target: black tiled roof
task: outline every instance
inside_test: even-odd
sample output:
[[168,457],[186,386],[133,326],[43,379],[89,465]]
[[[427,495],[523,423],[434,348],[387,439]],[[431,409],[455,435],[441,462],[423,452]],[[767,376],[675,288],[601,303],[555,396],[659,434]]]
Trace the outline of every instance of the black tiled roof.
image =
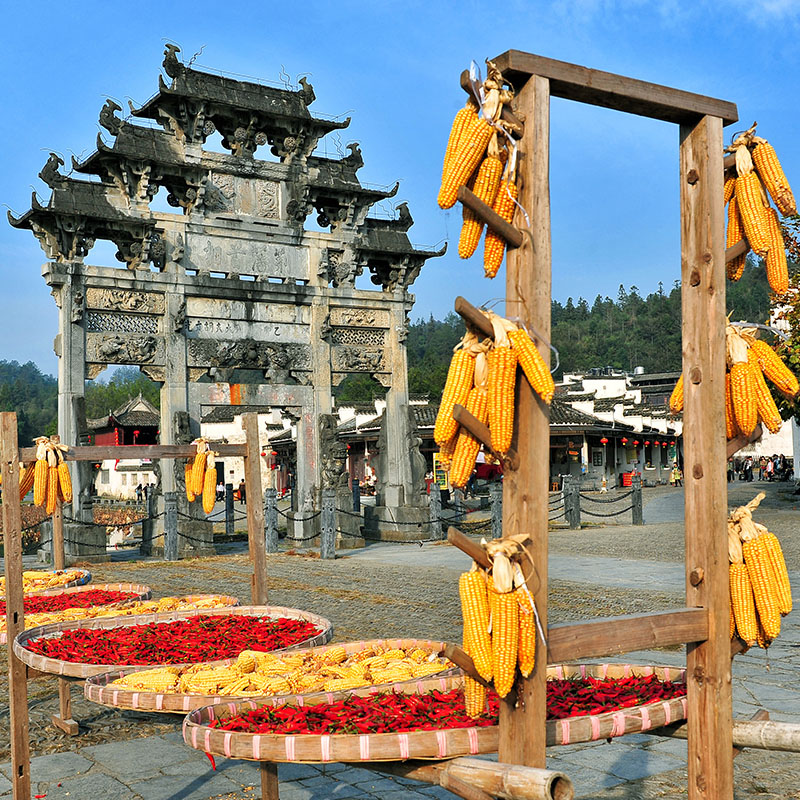
[[212,407],[201,419],[201,423],[221,423],[232,422],[235,417],[248,412],[267,413],[271,412],[271,407],[267,406],[253,405],[220,405]]

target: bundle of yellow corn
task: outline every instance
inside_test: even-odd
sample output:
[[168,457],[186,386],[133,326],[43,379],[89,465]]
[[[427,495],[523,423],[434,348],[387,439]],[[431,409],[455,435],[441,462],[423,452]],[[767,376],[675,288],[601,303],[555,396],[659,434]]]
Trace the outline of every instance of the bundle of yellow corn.
[[52,514],[59,502],[72,503],[72,490],[69,469],[64,461],[64,453],[68,451],[68,447],[46,437],[38,437],[34,440],[37,446],[36,462],[20,472],[20,499],[21,501],[32,487],[34,491],[34,504],[45,507],[47,514]]
[[[792,400],[800,393],[800,382],[767,342],[755,338],[755,328],[728,325],[726,329],[727,371],[725,378],[725,413],[727,438],[732,439],[742,434],[750,437],[759,421],[772,433],[776,433],[782,425],[781,415],[765,378],[785,397]],[[670,397],[669,405],[672,412],[677,413],[683,410],[683,375],[681,375]]]
[[[507,162],[501,182],[491,209],[507,223],[511,224],[517,203],[518,191],[515,176],[515,162],[512,157]],[[505,239],[492,230],[487,229],[484,246],[484,267],[485,277],[491,278],[495,277],[502,263],[506,247]]]
[[[23,593],[37,592],[65,586],[82,578],[85,574],[82,569],[74,570],[43,571],[37,570],[25,570],[22,574]],[[0,596],[5,596],[5,577],[0,576]]]
[[[764,258],[769,285],[779,297],[788,291],[788,273],[784,237],[777,211],[770,206],[767,191],[783,216],[797,214],[794,197],[774,149],[766,140],[755,135],[756,124],[739,136],[726,151],[736,153],[735,175],[731,172],[724,185],[724,202],[729,204],[726,246],[731,247],[742,239],[757,256]],[[746,259],[746,252],[727,264],[727,276],[734,281],[741,277]]]
[[[480,110],[476,101],[472,99],[456,114],[447,143],[443,165],[441,185],[437,202],[442,209],[449,209],[455,204],[459,187],[466,186],[473,173],[483,160],[493,134],[503,130],[500,120],[503,105],[511,102],[514,92],[507,88],[500,72],[491,62],[487,62],[488,75],[482,86],[482,99]],[[487,165],[488,170],[495,170],[497,165]]]
[[[516,677],[517,665],[523,677],[528,677],[535,666],[536,628],[534,597],[527,588],[519,560],[523,552],[524,535],[483,543],[492,564],[489,575],[474,561],[471,570],[460,575],[459,584],[462,610],[464,650],[471,658],[481,680],[487,684],[491,681],[500,697],[505,697],[513,687]],[[471,716],[477,716],[485,710],[486,686],[468,675],[465,679],[465,694],[467,713]]]
[[[193,441],[192,444],[196,445],[197,452],[192,462],[192,468],[190,478],[190,482],[191,492],[195,497],[202,496],[204,485],[204,479],[207,461],[206,456],[209,450],[207,441],[201,437]],[[187,498],[189,493],[187,487]]]
[[202,663],[183,668],[171,667],[167,673],[163,667],[135,672],[113,681],[112,685],[142,691],[235,696],[261,696],[292,693],[328,692],[394,683],[427,677],[454,667],[448,660],[420,647],[396,648],[376,643],[348,655],[344,647],[336,646],[315,652],[275,653],[244,650],[231,664]]
[[200,496],[204,512],[208,514],[212,512],[215,504],[217,483],[216,460],[219,454],[209,448],[207,440],[201,437],[193,441],[197,451],[195,457],[185,465],[184,476],[186,497],[189,502],[193,501]]
[[762,525],[753,521],[752,514],[765,497],[765,493],[760,493],[747,504],[734,510],[728,520],[731,604],[733,611],[736,634],[749,646],[755,645],[766,648],[780,634],[781,618],[792,610],[791,590],[787,571],[779,540]]

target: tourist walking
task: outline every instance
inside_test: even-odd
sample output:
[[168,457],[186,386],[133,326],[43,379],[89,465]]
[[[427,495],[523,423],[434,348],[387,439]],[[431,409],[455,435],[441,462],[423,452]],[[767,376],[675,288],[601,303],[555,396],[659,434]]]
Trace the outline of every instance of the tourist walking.
[[244,479],[242,479],[239,485],[239,498],[240,504],[246,504],[246,485]]
[[678,462],[674,462],[671,477],[671,481],[674,486],[682,486],[682,472],[677,463]]

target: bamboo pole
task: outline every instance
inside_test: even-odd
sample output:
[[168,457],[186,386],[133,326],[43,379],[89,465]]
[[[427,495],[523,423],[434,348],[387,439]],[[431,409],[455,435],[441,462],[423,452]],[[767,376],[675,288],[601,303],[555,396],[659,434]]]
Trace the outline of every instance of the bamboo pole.
[[14,654],[10,643],[24,628],[24,606],[22,576],[21,509],[19,499],[19,470],[17,424],[16,414],[12,412],[0,412],[0,472],[3,489],[2,518],[3,522],[6,617],[8,678],[12,769],[11,777],[14,800],[29,800],[31,793],[29,727],[27,689],[27,668]]
[[[792,723],[784,723],[767,720],[740,720],[734,719],[732,726],[732,743],[737,748],[749,748],[796,753],[800,752],[800,724]],[[686,739],[688,735],[688,726],[686,722],[674,728],[669,727],[655,730],[653,734],[666,737]]]
[[[506,315],[523,319],[527,326],[550,338],[551,277],[550,195],[549,188],[549,135],[550,89],[549,80],[533,75],[519,90],[514,101],[514,111],[525,121],[524,133],[520,143],[518,183],[520,204],[528,214],[530,226],[521,247],[507,253]],[[547,629],[548,500],[549,478],[549,408],[537,398],[526,379],[517,380],[515,432],[513,443],[519,457],[519,469],[505,472],[503,499],[503,536],[526,533],[532,541],[526,549],[537,572],[535,599],[542,628]],[[529,678],[518,680],[516,691],[509,694],[500,705],[499,761],[541,768],[545,767],[546,676],[547,654],[544,642],[538,641],[535,667]],[[549,367],[550,353],[548,346],[539,344],[543,358]],[[516,213],[517,224],[526,224],[519,208]]]

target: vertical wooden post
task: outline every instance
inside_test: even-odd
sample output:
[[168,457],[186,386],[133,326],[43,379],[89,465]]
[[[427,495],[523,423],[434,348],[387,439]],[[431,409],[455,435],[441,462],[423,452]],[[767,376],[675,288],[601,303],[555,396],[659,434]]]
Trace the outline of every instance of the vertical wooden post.
[[[520,158],[518,170],[519,202],[529,215],[530,227],[522,246],[509,252],[507,257],[506,316],[520,318],[549,341],[536,341],[547,365],[550,361],[551,252],[549,176],[549,123],[550,89],[548,79],[533,75],[519,91],[514,102],[514,112],[524,120],[524,134],[520,144]],[[517,393],[514,446],[519,454],[519,469],[505,472],[503,498],[503,536],[526,533],[532,538],[529,552],[537,571],[530,583],[543,629],[547,631],[548,542],[549,410],[539,400],[524,377],[517,382]],[[518,681],[516,696],[509,695],[500,707],[499,761],[545,768],[546,672],[547,657],[545,645],[538,640],[535,668],[530,677]],[[517,209],[516,224],[523,228],[527,222]]]
[[[723,135],[721,118],[705,116],[693,127],[681,126],[680,175],[682,257],[683,372],[685,379],[684,438],[686,587],[686,606],[703,606],[709,611],[708,641],[687,644],[688,752],[689,800],[728,800],[733,797],[732,737],[732,701],[728,593],[726,449],[724,413],[725,334],[725,248],[723,216]],[[695,587],[688,575],[700,568],[704,577]]]
[[261,783],[262,800],[279,800],[278,765],[271,762],[262,762],[259,763]]
[[247,454],[244,460],[244,464],[249,551],[253,564],[254,571],[251,597],[254,605],[263,605],[267,603],[267,586],[263,497],[262,491],[258,415],[254,412],[242,414],[242,423],[245,433]]
[[29,728],[27,689],[27,667],[13,654],[12,641],[24,628],[24,608],[23,604],[21,510],[19,500],[19,458],[16,413],[3,411],[0,415],[0,472],[2,476],[3,496],[2,510],[4,545],[4,564],[6,587],[6,627],[8,643],[6,647],[8,669],[12,775],[13,800],[29,800],[31,794]]
[[62,571],[65,567],[65,554],[63,524],[63,507],[60,499],[58,499],[52,517],[52,533],[51,544],[54,568]]

